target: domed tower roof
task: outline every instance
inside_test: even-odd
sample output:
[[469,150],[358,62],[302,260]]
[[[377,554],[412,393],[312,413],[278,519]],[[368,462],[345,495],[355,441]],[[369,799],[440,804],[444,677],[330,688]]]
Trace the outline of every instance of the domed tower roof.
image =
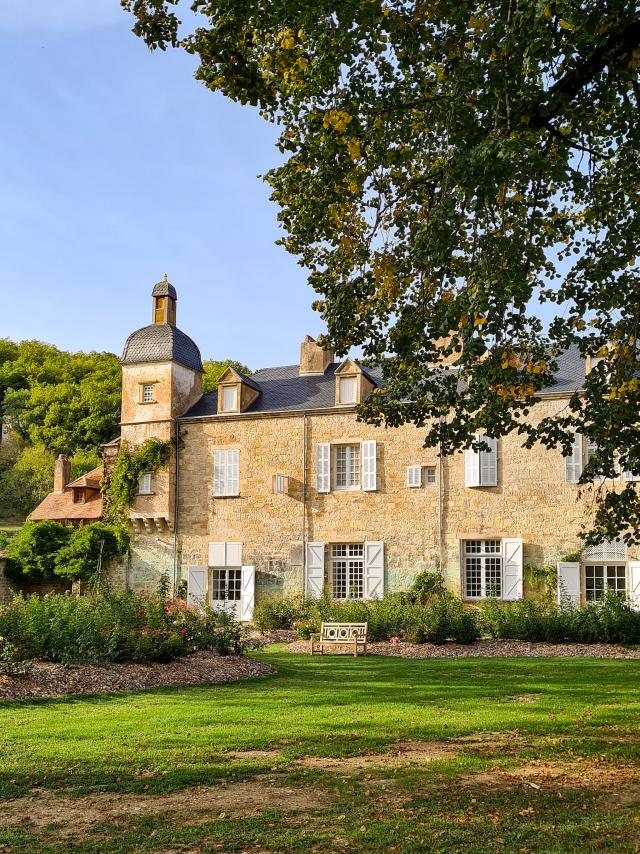
[[200,350],[192,339],[176,327],[168,324],[152,324],[135,331],[126,341],[121,361],[122,365],[151,362],[174,361],[196,371],[203,372]]
[[169,283],[166,274],[163,280],[155,285],[152,292],[153,314],[154,323],[137,330],[126,341],[121,361],[122,365],[153,362],[174,361],[196,371],[203,372],[200,350],[193,341],[175,325],[175,304],[177,300],[176,289]]

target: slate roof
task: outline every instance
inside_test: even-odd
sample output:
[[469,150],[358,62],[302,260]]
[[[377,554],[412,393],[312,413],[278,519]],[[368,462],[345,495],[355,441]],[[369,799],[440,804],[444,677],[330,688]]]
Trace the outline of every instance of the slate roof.
[[194,370],[203,372],[202,360],[199,349],[193,340],[176,327],[169,324],[152,324],[136,331],[127,339],[121,360],[121,364],[132,364],[163,361],[174,361]]
[[174,286],[169,283],[166,276],[163,280],[155,285],[152,291],[152,297],[166,296],[170,296],[172,299],[177,300],[177,294]]
[[[286,412],[335,408],[335,372],[342,363],[330,364],[323,375],[299,375],[299,365],[266,368],[255,372],[249,379],[260,387],[261,395],[242,413]],[[585,365],[577,346],[572,346],[558,357],[557,384],[542,390],[539,394],[570,393],[581,388],[585,375]],[[206,393],[182,418],[217,416],[217,392]],[[382,385],[382,371],[378,368],[362,369],[375,385]],[[229,417],[221,414],[220,418]]]

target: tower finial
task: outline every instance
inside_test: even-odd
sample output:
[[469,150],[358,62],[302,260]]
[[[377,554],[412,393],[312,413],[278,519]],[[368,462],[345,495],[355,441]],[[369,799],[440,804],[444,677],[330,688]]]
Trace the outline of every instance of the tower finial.
[[168,283],[168,274],[165,272],[163,281],[166,283]]

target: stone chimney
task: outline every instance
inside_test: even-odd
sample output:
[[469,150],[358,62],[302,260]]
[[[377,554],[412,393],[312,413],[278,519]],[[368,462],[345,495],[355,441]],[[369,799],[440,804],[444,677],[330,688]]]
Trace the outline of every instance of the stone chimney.
[[71,464],[69,458],[62,454],[58,456],[55,464],[54,479],[54,492],[62,492],[71,480]]
[[334,355],[332,351],[323,349],[318,342],[307,334],[301,345],[299,375],[321,375],[325,373],[326,369],[334,360]]

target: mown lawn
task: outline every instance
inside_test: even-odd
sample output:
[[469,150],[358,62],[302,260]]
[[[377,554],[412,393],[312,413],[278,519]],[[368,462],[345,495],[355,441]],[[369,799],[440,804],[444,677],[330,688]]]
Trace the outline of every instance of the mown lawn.
[[[388,658],[314,657],[291,655],[274,646],[259,655],[280,668],[277,677],[235,684],[0,705],[0,851],[29,852],[325,851],[418,852],[632,852],[640,849],[640,662],[584,659],[477,659],[412,661]],[[308,757],[348,757],[368,756],[336,765]]]

